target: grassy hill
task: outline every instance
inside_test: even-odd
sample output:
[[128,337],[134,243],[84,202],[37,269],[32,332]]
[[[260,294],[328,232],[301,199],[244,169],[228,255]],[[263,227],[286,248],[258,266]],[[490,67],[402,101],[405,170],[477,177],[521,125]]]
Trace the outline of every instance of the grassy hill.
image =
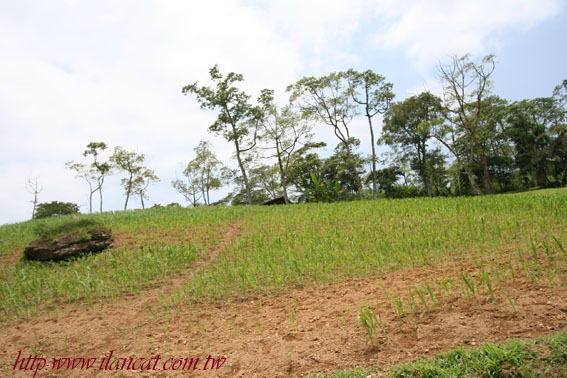
[[[415,323],[425,316],[434,316],[455,301],[482,306],[498,304],[515,316],[523,316],[520,291],[542,287],[561,293],[565,289],[567,261],[567,189],[557,189],[505,195],[465,198],[427,198],[263,207],[164,208],[78,216],[100,222],[112,230],[115,237],[114,247],[103,252],[60,263],[37,263],[21,259],[23,247],[47,229],[56,228],[75,219],[68,216],[0,226],[0,319],[6,326],[36,319],[56,318],[73,308],[102,311],[132,297],[144,296],[151,290],[157,301],[148,311],[157,317],[157,311],[193,311],[204,306],[270,298],[356,282],[378,282],[368,299],[349,307],[353,332],[361,337],[359,345],[370,350],[388,343],[388,325],[382,322],[381,317],[405,324]],[[403,288],[391,287],[382,279],[403,273],[410,276]]]

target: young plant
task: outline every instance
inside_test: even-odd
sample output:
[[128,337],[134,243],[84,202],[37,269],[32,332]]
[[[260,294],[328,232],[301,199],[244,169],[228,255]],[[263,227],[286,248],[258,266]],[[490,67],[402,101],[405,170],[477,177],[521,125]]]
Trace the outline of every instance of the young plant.
[[369,342],[372,342],[375,337],[377,325],[378,325],[378,320],[375,314],[371,308],[364,305],[359,308],[359,315],[357,319],[357,326],[361,323],[367,333],[366,344],[368,345]]

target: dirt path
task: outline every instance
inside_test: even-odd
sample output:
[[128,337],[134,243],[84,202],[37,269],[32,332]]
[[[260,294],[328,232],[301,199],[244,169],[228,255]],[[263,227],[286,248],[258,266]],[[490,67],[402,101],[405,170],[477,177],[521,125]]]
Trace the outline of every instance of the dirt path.
[[[474,266],[442,264],[394,272],[375,277],[285,292],[276,297],[232,298],[222,302],[162,308],[158,297],[184,283],[190,274],[181,274],[162,287],[149,289],[136,296],[126,297],[102,308],[89,308],[85,305],[70,306],[58,319],[43,317],[0,328],[0,357],[5,370],[0,373],[31,378],[33,372],[13,371],[12,367],[20,349],[24,357],[35,351],[48,358],[50,367],[52,357],[97,357],[97,366],[87,372],[78,370],[62,372],[46,369],[37,373],[39,377],[63,376],[128,376],[157,377],[176,376],[267,377],[304,376],[311,373],[361,366],[386,366],[437,354],[459,345],[476,346],[488,341],[498,341],[510,338],[532,338],[567,328],[567,293],[564,282],[553,286],[519,280],[514,284],[504,286],[508,296],[514,299],[519,315],[506,299],[497,296],[496,301],[465,299],[458,293],[453,297],[445,297],[440,304],[414,316],[398,317],[387,297],[385,289],[394,296],[407,293],[408,287],[439,277],[454,276],[457,268],[475,274]],[[116,358],[130,357],[151,359],[160,356],[158,370],[168,358],[199,358],[201,369],[209,355],[215,358],[226,357],[226,361],[218,370],[164,371],[120,371],[110,375],[108,371],[98,369],[99,363],[111,350]],[[356,325],[360,306],[366,302],[381,319],[383,331],[379,329],[372,343],[367,345],[365,331]],[[219,255],[242,230],[242,223],[236,222],[229,225],[222,240],[191,268],[200,269]]]

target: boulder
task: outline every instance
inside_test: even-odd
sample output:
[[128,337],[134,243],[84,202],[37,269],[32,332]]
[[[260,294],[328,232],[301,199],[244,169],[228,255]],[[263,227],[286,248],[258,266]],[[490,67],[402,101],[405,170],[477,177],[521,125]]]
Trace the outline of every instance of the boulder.
[[266,201],[261,205],[281,205],[285,204],[285,199],[283,196],[270,200]]
[[31,242],[24,250],[24,255],[31,260],[47,261],[52,260],[56,261],[70,258],[85,253],[100,252],[112,245],[113,239],[110,231],[102,231],[98,230],[94,231],[78,232],[61,236],[55,239],[42,239]]

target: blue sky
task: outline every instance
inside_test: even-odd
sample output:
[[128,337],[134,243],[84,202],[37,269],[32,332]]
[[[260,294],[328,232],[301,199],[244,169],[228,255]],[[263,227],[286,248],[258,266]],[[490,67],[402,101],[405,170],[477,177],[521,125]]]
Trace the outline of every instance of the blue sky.
[[[474,1],[428,0],[247,1],[229,0],[201,4],[185,1],[81,1],[77,0],[31,1],[0,1],[0,172],[2,183],[0,194],[0,224],[27,220],[31,214],[31,195],[25,191],[26,179],[37,177],[41,187],[40,202],[67,201],[80,204],[83,212],[87,210],[88,192],[86,184],[64,168],[66,161],[83,161],[81,154],[90,141],[104,141],[112,148],[119,146],[145,154],[148,167],[153,168],[162,181],[150,188],[148,204],[177,202],[184,203],[183,198],[171,188],[170,182],[180,175],[187,162],[193,158],[193,149],[202,139],[211,141],[218,156],[227,164],[234,166],[231,145],[207,132],[215,114],[200,109],[194,98],[181,95],[181,87],[195,81],[207,85],[209,67],[217,63],[223,72],[234,71],[245,75],[243,88],[256,98],[262,88],[273,88],[282,102],[286,100],[285,87],[306,75],[321,75],[352,67],[360,70],[371,69],[393,82],[397,101],[424,90],[441,91],[436,68],[452,56],[470,53],[475,58],[494,53],[498,62],[494,76],[494,93],[509,100],[549,96],[554,87],[567,77],[567,18],[564,0],[482,0]],[[124,200],[119,175],[108,178],[104,188],[105,210],[122,209]],[[353,134],[360,139],[363,153],[370,150],[365,122],[354,122]],[[326,140],[332,148],[336,143],[328,129],[321,125],[315,125],[316,140]],[[224,193],[213,194],[213,201]]]

